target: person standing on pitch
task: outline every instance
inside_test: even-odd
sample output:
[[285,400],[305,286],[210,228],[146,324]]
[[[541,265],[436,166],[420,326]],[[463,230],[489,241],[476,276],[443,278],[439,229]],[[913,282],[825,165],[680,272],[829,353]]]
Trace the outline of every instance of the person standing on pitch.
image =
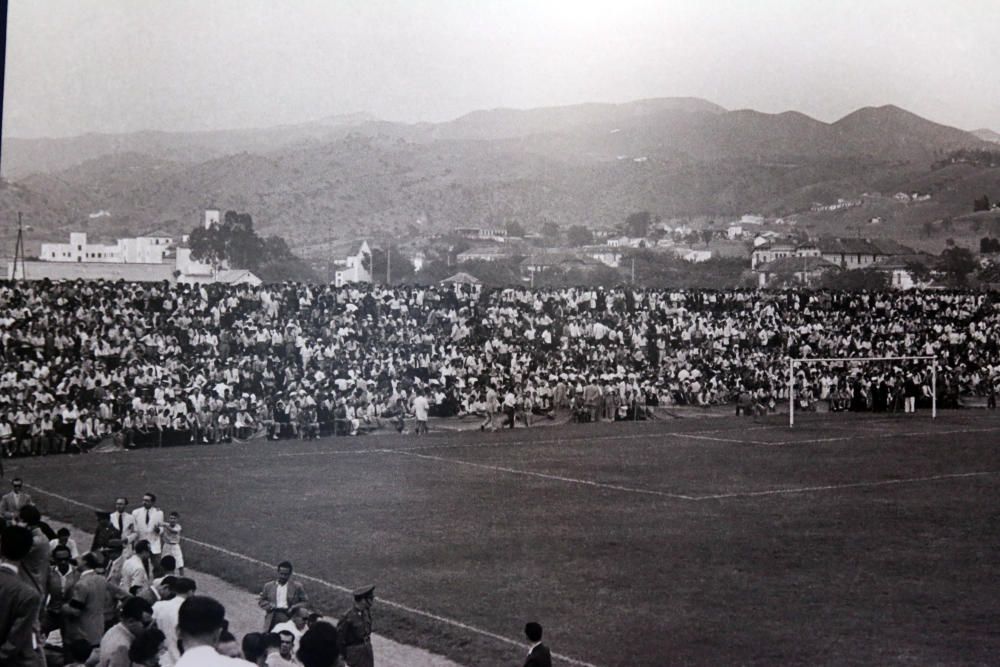
[[530,622],[525,625],[525,633],[526,637],[532,644],[530,648],[525,662],[523,667],[551,667],[552,663],[550,650],[542,642],[543,628],[538,622]]
[[341,653],[348,667],[374,667],[374,657],[371,641],[372,625],[371,610],[374,600],[374,585],[359,588],[353,592],[354,602],[352,609],[345,613],[338,624],[338,637],[341,644]]
[[265,584],[258,598],[258,605],[265,610],[264,632],[270,632],[275,625],[289,620],[289,609],[296,605],[308,602],[308,597],[301,583],[296,580],[291,580],[293,569],[292,564],[286,560],[277,565],[277,579]]
[[154,506],[157,497],[152,493],[144,493],[142,501],[142,507],[133,510],[135,541],[145,540],[149,542],[153,572],[159,575],[159,566],[162,550],[161,532],[164,521],[164,515],[162,511]]
[[423,390],[418,388],[415,396],[413,400],[413,409],[415,416],[415,424],[414,435],[428,434],[427,420],[428,421],[430,405],[428,400],[424,394]]

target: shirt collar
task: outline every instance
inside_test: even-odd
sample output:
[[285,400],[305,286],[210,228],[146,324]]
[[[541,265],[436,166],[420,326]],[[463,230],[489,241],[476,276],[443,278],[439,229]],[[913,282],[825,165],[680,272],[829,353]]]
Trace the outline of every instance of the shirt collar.
[[535,642],[537,643],[532,644],[530,648],[529,647],[528,655],[530,655],[535,649],[536,648],[542,644],[542,641]]
[[14,573],[14,574],[18,574],[18,567],[11,563],[0,563],[0,567],[8,570]]

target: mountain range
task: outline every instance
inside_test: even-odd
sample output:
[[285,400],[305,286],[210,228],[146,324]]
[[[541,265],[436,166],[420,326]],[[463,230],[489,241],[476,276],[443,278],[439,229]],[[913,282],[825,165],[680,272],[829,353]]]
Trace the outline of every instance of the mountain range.
[[188,133],[147,132],[54,139],[3,139],[0,166],[0,219],[9,220],[22,210],[42,237],[63,238],[69,230],[85,229],[98,236],[132,235],[158,226],[179,234],[197,225],[202,209],[213,207],[250,212],[262,233],[281,233],[302,256],[320,257],[327,241],[361,235],[405,237],[462,226],[498,227],[515,220],[532,230],[549,220],[560,225],[612,226],[631,213],[645,209],[663,217],[734,216],[749,212],[783,216],[865,192],[910,192],[918,187],[934,197],[928,216],[958,215],[989,187],[991,197],[1000,197],[1000,168],[986,164],[941,165],[942,159],[960,149],[997,149],[984,132],[974,134],[933,122],[894,106],[862,108],[830,124],[796,112],[768,114],[750,110],[729,110],[697,98],[661,98],[618,104],[590,104],[522,110],[500,109],[476,111],[449,122],[408,124],[385,122],[365,114],[332,117],[309,123],[252,130]]
[[1000,144],[1000,133],[984,128],[983,129],[979,129],[972,132],[973,135],[982,140],[987,142]]

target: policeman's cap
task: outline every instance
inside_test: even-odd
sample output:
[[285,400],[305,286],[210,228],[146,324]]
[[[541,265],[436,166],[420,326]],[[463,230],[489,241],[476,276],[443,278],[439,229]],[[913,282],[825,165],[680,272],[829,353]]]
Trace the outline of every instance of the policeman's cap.
[[375,585],[369,585],[368,586],[364,586],[353,591],[353,595],[355,599],[372,598],[374,597],[374,593]]

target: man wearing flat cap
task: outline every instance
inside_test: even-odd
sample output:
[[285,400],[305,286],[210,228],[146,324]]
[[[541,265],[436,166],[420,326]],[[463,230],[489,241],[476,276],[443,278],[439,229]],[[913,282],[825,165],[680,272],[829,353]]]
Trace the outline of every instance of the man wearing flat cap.
[[374,599],[374,585],[368,585],[353,591],[354,605],[341,619],[338,625],[338,639],[341,644],[341,652],[348,667],[374,667],[374,658],[371,640],[372,625],[371,610]]

